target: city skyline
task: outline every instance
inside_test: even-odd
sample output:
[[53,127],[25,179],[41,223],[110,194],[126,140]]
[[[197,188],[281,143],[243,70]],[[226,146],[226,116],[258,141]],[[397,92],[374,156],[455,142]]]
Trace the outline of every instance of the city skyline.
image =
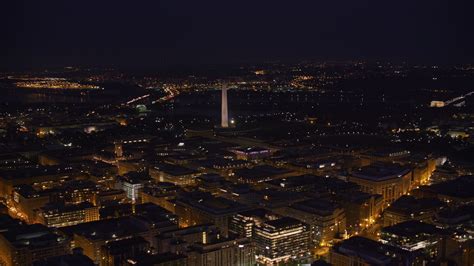
[[284,266],[288,265],[341,266],[367,265],[393,266],[474,266],[474,57],[468,1],[298,1],[110,1],[12,1],[0,10],[0,25],[6,29],[0,42],[0,265],[11,266]]

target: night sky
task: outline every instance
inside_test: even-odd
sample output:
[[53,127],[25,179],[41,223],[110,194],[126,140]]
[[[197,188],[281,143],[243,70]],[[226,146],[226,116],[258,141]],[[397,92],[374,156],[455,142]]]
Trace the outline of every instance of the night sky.
[[295,1],[257,0],[213,1],[199,0],[137,1],[107,0],[65,0],[61,1],[39,0],[26,1],[10,0],[0,8],[2,35],[0,42],[0,68],[88,65],[134,67],[164,67],[174,65],[194,65],[240,63],[255,63],[273,61],[293,62],[301,60],[348,60],[357,59],[380,60],[405,60],[418,63],[470,63],[474,62],[473,5],[469,0],[452,1],[444,0],[403,0],[399,1],[377,0],[372,1],[358,0]]

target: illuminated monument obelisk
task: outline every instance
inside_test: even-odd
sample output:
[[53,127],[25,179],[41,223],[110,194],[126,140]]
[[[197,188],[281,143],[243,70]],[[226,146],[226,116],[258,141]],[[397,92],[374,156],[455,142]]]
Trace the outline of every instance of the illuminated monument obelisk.
[[221,107],[221,127],[223,128],[227,128],[229,127],[228,114],[227,94],[227,92],[228,88],[222,88],[222,92]]

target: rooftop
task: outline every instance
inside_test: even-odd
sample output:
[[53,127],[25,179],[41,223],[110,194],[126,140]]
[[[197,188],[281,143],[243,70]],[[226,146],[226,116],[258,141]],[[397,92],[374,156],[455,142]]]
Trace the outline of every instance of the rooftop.
[[289,217],[285,217],[277,219],[268,221],[267,221],[263,224],[267,227],[269,227],[275,230],[291,228],[298,227],[302,225],[302,222],[296,219]]
[[53,245],[61,243],[65,240],[58,234],[57,234],[51,229],[41,224],[25,225],[22,224],[9,229],[9,230],[0,233],[10,242],[10,244],[18,248],[39,248]]
[[170,164],[161,163],[154,166],[154,170],[155,169],[170,175],[177,176],[194,174],[198,173],[195,170],[187,168],[182,166]]
[[8,231],[10,227],[11,228],[12,228],[22,224],[21,220],[18,220],[13,218],[7,214],[0,214],[0,232]]
[[253,154],[256,153],[270,152],[270,150],[265,148],[255,147],[243,147],[234,149],[232,150],[239,153]]
[[399,178],[407,174],[411,171],[409,168],[404,167],[397,164],[375,164],[364,167],[360,168],[352,173],[352,176],[359,178],[368,180],[373,181],[382,181]]
[[93,240],[107,240],[115,238],[125,237],[135,235],[146,231],[150,229],[149,225],[142,222],[134,216],[126,216],[128,217],[123,217],[89,222],[62,228],[60,230],[66,234],[71,236],[74,234],[81,235],[88,239]]
[[440,207],[444,206],[443,202],[435,198],[416,198],[412,196],[404,195],[391,204],[387,209],[387,211],[395,212],[400,213],[407,215],[411,215],[412,214],[417,215],[427,211],[439,209]]
[[40,176],[44,176],[64,174],[69,174],[77,172],[71,167],[69,166],[41,166],[37,165],[33,167],[29,167],[17,168],[13,170],[0,170],[0,177],[4,179],[10,180],[17,179],[24,179],[32,177]]
[[459,198],[463,198],[467,199],[474,198],[474,190],[472,189],[474,186],[474,176],[462,176],[458,178],[453,180],[452,180],[432,185],[427,189],[434,190],[436,193],[448,196]]
[[178,197],[177,202],[181,202],[209,213],[216,215],[223,215],[230,214],[241,211],[247,209],[247,206],[241,204],[221,197],[215,197],[208,193],[196,192],[190,192],[188,193],[184,193]]
[[44,260],[34,262],[33,265],[36,266],[93,266],[95,265],[93,261],[88,257],[84,255],[80,254],[68,254],[64,255],[55,257],[51,257]]
[[440,211],[436,214],[436,217],[439,222],[453,224],[457,224],[466,222],[470,221],[474,219],[474,205],[470,204],[472,205],[463,205],[449,208],[445,208]]
[[119,178],[123,179],[122,180],[131,184],[137,184],[145,182],[151,180],[151,178],[148,174],[147,172],[141,172],[131,171],[133,172],[129,172]]
[[133,261],[138,265],[146,266],[159,265],[159,264],[173,261],[185,259],[187,257],[184,255],[180,255],[172,253],[165,253],[161,254],[158,254],[154,255],[144,254],[139,256],[139,257],[131,259]]
[[110,254],[119,254],[125,250],[127,250],[134,246],[141,245],[149,245],[148,241],[147,241],[142,237],[138,236],[134,236],[134,237],[127,238],[115,241],[108,242],[104,247],[109,250]]
[[339,253],[345,254],[352,257],[359,257],[370,264],[377,265],[410,265],[409,261],[410,257],[410,252],[404,250],[399,248],[387,245],[381,243],[364,237],[355,236],[336,244],[333,248],[333,250]]
[[337,204],[334,203],[326,200],[320,199],[309,199],[311,200],[307,200],[300,202],[292,204],[291,207],[292,208],[309,213],[316,214],[320,216],[328,216],[333,214],[338,208]]
[[235,176],[241,178],[251,180],[264,181],[265,179],[284,174],[292,172],[293,171],[283,168],[277,168],[272,166],[266,165],[262,165],[260,166],[256,166],[252,168],[247,168],[239,169],[235,171]]
[[81,202],[83,203],[67,205],[61,204],[49,204],[41,208],[41,210],[45,213],[51,213],[49,214],[55,213],[59,213],[72,212],[80,210],[82,210],[94,207],[94,205],[89,202]]
[[422,234],[426,234],[430,235],[442,233],[442,230],[433,225],[414,220],[410,220],[387,227],[383,228],[381,232],[400,236],[409,237],[413,237]]
[[272,212],[268,210],[261,208],[256,208],[258,209],[246,210],[248,211],[239,212],[238,214],[245,217],[257,217],[263,219],[264,219],[271,215],[277,215]]

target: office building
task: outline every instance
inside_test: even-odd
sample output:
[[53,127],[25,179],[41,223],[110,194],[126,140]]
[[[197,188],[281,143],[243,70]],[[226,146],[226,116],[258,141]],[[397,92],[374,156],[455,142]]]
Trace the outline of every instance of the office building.
[[49,227],[61,227],[74,225],[86,222],[96,221],[99,220],[99,207],[95,206],[88,202],[84,202],[79,204],[71,205],[54,204],[48,205],[39,209],[37,217],[38,222],[45,225]]
[[265,222],[254,229],[254,239],[256,246],[256,253],[258,261],[262,263],[281,263],[290,261],[291,259],[304,257],[309,250],[309,229],[307,225],[295,219],[288,217],[284,217],[282,218]]
[[234,215],[230,221],[229,230],[231,232],[242,237],[246,237],[252,239],[254,235],[254,231],[255,227],[259,226],[264,222],[281,218],[280,216],[270,211],[260,208],[258,209],[254,209],[238,213]]

